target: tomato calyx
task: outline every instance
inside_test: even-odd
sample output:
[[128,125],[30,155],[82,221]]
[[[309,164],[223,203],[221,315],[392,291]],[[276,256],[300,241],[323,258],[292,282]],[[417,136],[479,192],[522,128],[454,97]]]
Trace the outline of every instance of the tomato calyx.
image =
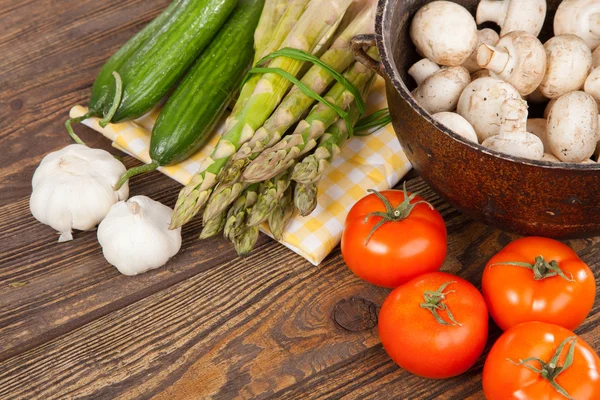
[[393,207],[388,199],[384,197],[381,193],[373,189],[369,189],[368,192],[374,194],[382,201],[385,206],[386,210],[385,212],[373,212],[368,214],[365,219],[365,224],[372,216],[380,217],[381,219],[373,228],[370,232],[365,242],[365,246],[368,244],[372,236],[380,227],[389,222],[395,222],[403,220],[409,216],[416,205],[423,203],[428,205],[433,211],[434,207],[430,203],[424,200],[416,202],[411,204],[411,202],[418,194],[414,193],[409,196],[406,187],[406,182],[403,185],[404,200],[397,207]]
[[[436,291],[424,291],[424,298],[425,302],[420,303],[420,307],[429,311],[430,311],[438,323],[449,326],[461,326],[461,324],[457,322],[448,306],[443,302],[448,294],[455,292],[454,290],[444,291],[450,284],[456,283],[456,281],[450,281],[445,283]],[[452,323],[448,323],[439,315],[438,311],[445,311],[448,317]]]
[[492,264],[491,266],[502,265],[506,265],[522,267],[530,269],[533,271],[535,280],[541,280],[557,276],[562,278],[569,282],[574,282],[572,274],[566,275],[560,268],[557,261],[553,260],[549,262],[545,260],[543,256],[536,257],[534,264],[523,262],[505,262]]
[[[536,357],[532,357],[521,360],[518,363],[510,359],[506,359],[510,362],[516,365],[521,365],[541,375],[542,378],[548,380],[555,390],[569,400],[574,400],[556,381],[556,378],[563,372],[572,365],[574,357],[575,346],[577,341],[577,336],[572,336],[565,339],[558,347],[555,353],[548,363]],[[558,366],[558,361],[563,350],[569,341],[572,341],[562,366]],[[526,363],[533,361],[540,363],[540,369]]]

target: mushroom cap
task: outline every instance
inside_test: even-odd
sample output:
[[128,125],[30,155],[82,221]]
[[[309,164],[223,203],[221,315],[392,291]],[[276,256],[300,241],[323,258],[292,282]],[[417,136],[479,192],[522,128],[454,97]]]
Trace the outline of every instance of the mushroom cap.
[[523,96],[530,94],[536,90],[542,81],[546,70],[546,52],[544,47],[540,41],[534,36],[524,31],[513,31],[502,37],[500,39],[495,47],[484,44],[478,48],[477,61],[482,68],[490,69],[504,80],[512,84],[519,92]]
[[544,112],[544,119],[547,119],[549,115],[551,110],[555,103],[556,103],[557,99],[552,99],[546,106]]
[[584,92],[576,91],[561,96],[555,103],[550,112],[547,123],[547,138],[550,151],[561,161],[579,163],[591,157],[595,151],[598,140],[598,107],[592,96]]
[[543,157],[542,157],[541,161],[554,162],[561,162],[560,160],[553,155],[549,153],[544,153]]
[[536,36],[540,34],[545,20],[547,8],[546,0],[482,0],[478,6],[476,17],[478,25],[488,21],[492,21],[498,24],[502,28],[499,36],[503,36],[512,31],[524,31]]
[[471,74],[471,81],[478,79],[491,77],[492,78],[499,79],[498,75],[489,70],[483,69]]
[[527,120],[527,131],[534,134],[539,137],[542,142],[544,146],[544,150],[548,152],[550,151],[547,139],[547,120],[540,118],[533,118]]
[[567,93],[580,90],[583,86],[588,75],[592,67],[592,56],[591,51],[583,39],[576,36],[568,34],[553,37],[544,44],[547,55],[547,64],[546,71],[539,88],[543,95],[551,99],[555,99]]
[[584,40],[592,51],[600,46],[600,2],[597,0],[563,0],[557,10],[554,21],[554,31],[555,35],[571,34],[576,35]]
[[491,29],[487,28],[478,31],[478,40],[477,44],[476,49],[462,66],[464,67],[472,74],[482,69],[477,62],[477,50],[481,45],[486,44],[491,46],[495,46],[500,39],[498,33]]
[[471,81],[469,72],[462,66],[450,67],[442,69],[425,80],[418,88],[413,91],[413,95],[418,103],[427,111],[433,114],[441,112],[454,110],[463,91]]
[[584,91],[592,96],[598,102],[600,102],[600,67],[593,70],[586,80],[584,86]]
[[476,132],[468,121],[460,115],[453,112],[441,112],[433,115],[432,117],[444,125],[455,133],[473,142],[478,143],[478,138]]
[[592,63],[594,68],[599,67],[600,67],[600,47],[599,47],[595,49],[592,55]]
[[410,29],[410,36],[420,54],[438,64],[446,66],[459,66],[466,61],[476,48],[477,42],[477,26],[473,17],[466,8],[449,1],[435,1],[425,5],[417,12],[412,21]]
[[424,58],[414,64],[409,68],[408,73],[415,81],[418,87],[429,77],[441,69],[437,64],[428,59]]
[[510,84],[499,79],[489,77],[487,78],[479,78],[467,86],[460,97],[457,108],[457,113],[464,117],[473,127],[477,133],[480,142],[492,136],[499,135],[502,123],[502,104],[509,99],[521,99],[521,97],[516,89]]
[[541,160],[544,155],[543,145],[540,139],[534,134],[526,132],[517,132],[506,136],[498,135],[487,138],[482,144],[483,146],[511,156],[535,160]]

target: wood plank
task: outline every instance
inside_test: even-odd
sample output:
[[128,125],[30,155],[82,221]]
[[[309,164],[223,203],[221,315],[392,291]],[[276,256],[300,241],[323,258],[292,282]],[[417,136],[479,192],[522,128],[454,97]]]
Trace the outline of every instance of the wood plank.
[[[479,378],[482,360],[465,376],[442,382],[418,379],[393,365],[381,347],[369,307],[380,305],[388,291],[357,280],[344,265],[338,250],[318,269],[275,243],[267,241],[248,258],[234,260],[212,268],[96,320],[45,344],[0,363],[0,397],[10,394],[12,398],[55,398],[61,396],[95,398],[149,398],[154,396],[158,399],[191,398],[324,398],[383,398],[408,396],[425,399],[440,398],[481,398]],[[478,284],[485,260],[515,237],[469,220],[435,197],[421,181],[413,181],[408,187],[420,191],[442,211],[448,223],[450,254],[443,268]],[[579,240],[570,242],[598,272],[600,240]],[[596,348],[600,347],[598,304],[593,315],[578,332]],[[347,305],[354,297],[368,308]],[[335,317],[340,306],[344,312],[357,314]],[[499,333],[495,327],[490,343]]]

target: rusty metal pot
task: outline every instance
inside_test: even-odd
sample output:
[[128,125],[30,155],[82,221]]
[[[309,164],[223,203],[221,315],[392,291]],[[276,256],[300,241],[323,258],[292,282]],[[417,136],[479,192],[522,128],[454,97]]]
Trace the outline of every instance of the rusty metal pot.
[[[436,121],[416,103],[408,87],[415,84],[406,72],[419,58],[409,36],[409,29],[412,18],[418,9],[431,1],[423,0],[379,0],[375,35],[361,35],[353,39],[353,48],[358,59],[385,77],[387,84],[387,95],[394,128],[409,159],[424,180],[442,197],[470,217],[501,229],[527,235],[536,235],[558,238],[586,237],[600,235],[600,164],[569,164],[541,162],[512,157],[488,149],[465,140]],[[549,0],[547,18],[541,37],[544,41],[552,36],[552,23],[559,0]],[[365,54],[364,47],[377,45],[382,62],[374,61]],[[458,3],[475,13],[478,0],[459,0]]]

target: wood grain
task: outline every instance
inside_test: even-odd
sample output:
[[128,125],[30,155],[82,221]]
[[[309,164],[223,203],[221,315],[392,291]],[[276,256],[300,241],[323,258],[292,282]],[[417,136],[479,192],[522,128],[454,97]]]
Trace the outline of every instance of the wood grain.
[[[29,212],[28,199],[32,172],[43,156],[70,143],[62,125],[72,104],[86,104],[94,77],[107,57],[165,7],[169,0],[60,0],[0,0],[0,155],[0,399],[44,399],[67,398],[111,399],[268,398],[276,399],[323,398],[482,399],[480,377],[483,358],[464,376],[445,381],[428,381],[410,375],[393,364],[382,349],[377,334],[376,313],[388,291],[362,282],[348,272],[337,249],[319,269],[262,235],[255,253],[241,260],[222,238],[198,242],[199,221],[185,227],[182,251],[166,267],[135,278],[122,276],[104,260],[94,232],[78,232],[74,242],[59,244],[53,230],[36,222]],[[443,268],[478,284],[486,260],[515,237],[467,219],[436,196],[418,179],[408,186],[423,193],[441,210],[448,224],[450,253]],[[156,172],[133,180],[131,194],[145,194],[172,206],[180,186]],[[596,271],[600,268],[600,239],[569,242]],[[590,318],[578,331],[594,348],[600,349],[597,303]],[[76,129],[90,145],[114,151],[103,137],[82,126]],[[129,157],[124,157],[127,167],[136,163]],[[500,332],[493,328],[490,345]]]

